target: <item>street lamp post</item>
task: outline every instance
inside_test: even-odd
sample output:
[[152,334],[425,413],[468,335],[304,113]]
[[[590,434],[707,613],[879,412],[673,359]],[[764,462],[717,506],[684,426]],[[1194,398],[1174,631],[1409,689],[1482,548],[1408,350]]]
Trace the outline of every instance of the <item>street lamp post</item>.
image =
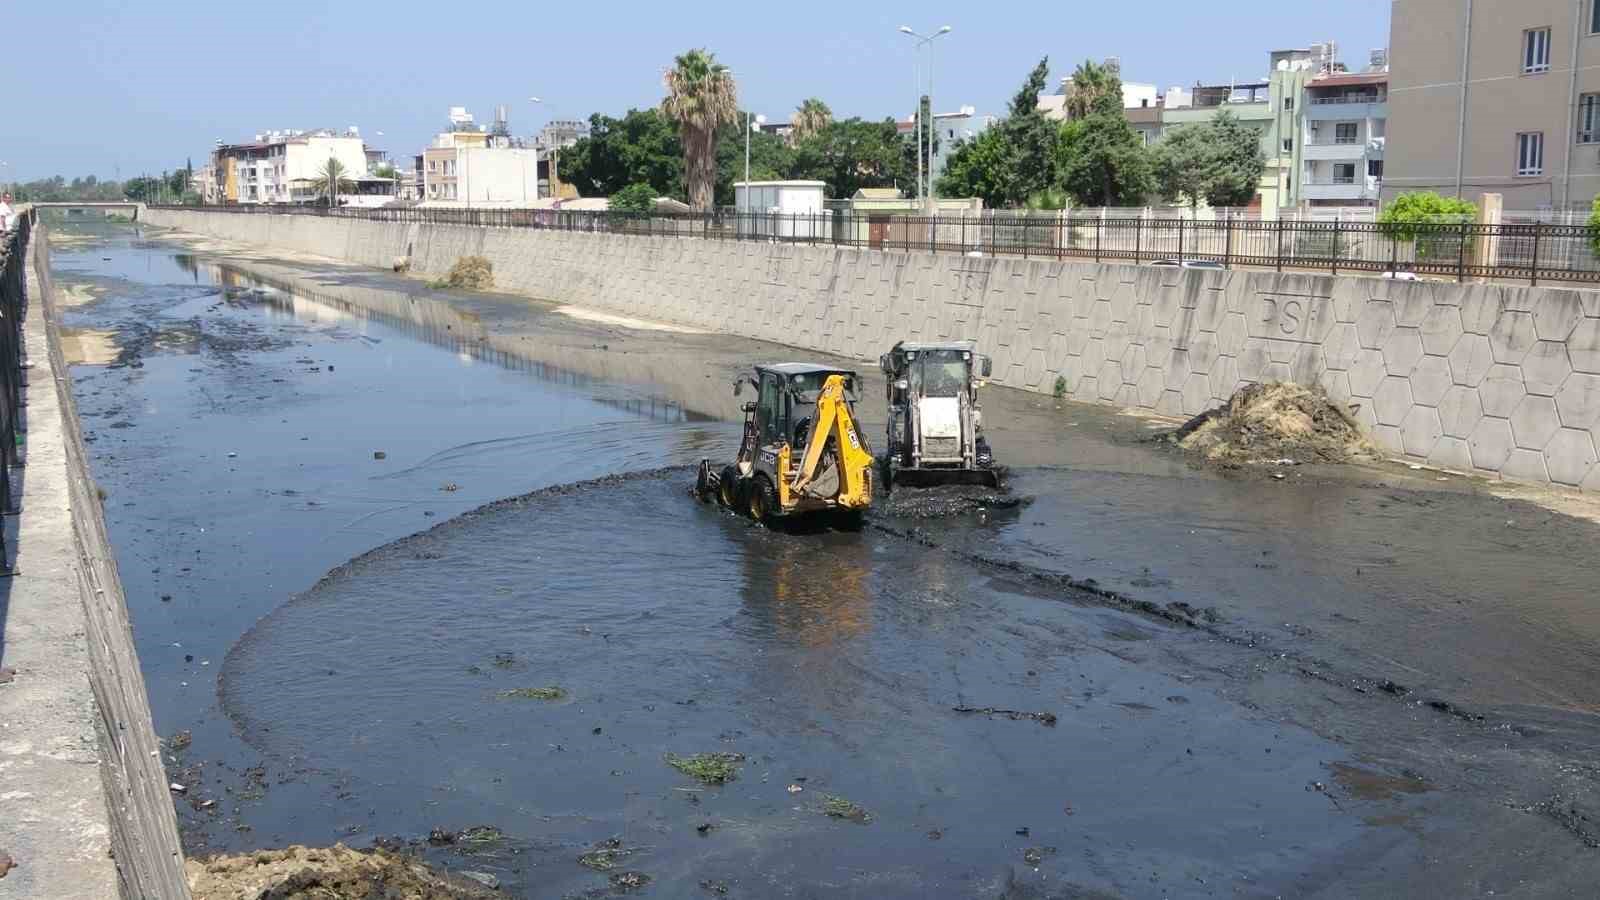
[[[933,131],[935,123],[933,100],[934,74],[935,66],[933,42],[938,38],[952,31],[952,26],[944,25],[930,35],[923,35],[904,25],[897,30],[916,40],[916,51],[920,52],[922,47],[927,46],[929,50],[928,87],[926,94],[929,111],[929,120],[924,124],[920,119],[922,96],[918,95],[914,119],[918,133],[916,138],[919,163],[919,177],[918,192],[931,205],[934,199]],[[923,193],[921,162],[923,155],[924,130],[926,133],[927,164],[926,173],[926,194]]]
[[[537,139],[536,138],[534,143],[535,157],[535,177],[537,183],[537,167],[539,152]],[[528,98],[530,103],[537,104],[543,103],[542,97],[538,96],[531,96]],[[549,177],[553,193],[554,185],[553,161],[552,163],[552,171]],[[523,188],[524,198],[526,198],[526,175],[524,169],[523,178]],[[535,191],[535,201],[539,200],[538,193],[538,188],[536,182]]]

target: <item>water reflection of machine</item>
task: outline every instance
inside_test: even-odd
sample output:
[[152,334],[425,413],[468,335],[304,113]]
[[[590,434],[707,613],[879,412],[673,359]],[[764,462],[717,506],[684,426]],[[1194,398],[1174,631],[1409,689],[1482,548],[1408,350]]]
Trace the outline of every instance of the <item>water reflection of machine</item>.
[[[872,602],[869,587],[871,552],[866,543],[857,539],[829,540],[817,535],[814,539],[790,539],[771,541],[758,552],[745,552],[745,607],[773,640],[808,648],[827,647],[866,633],[871,627]],[[827,571],[827,578],[818,578],[818,571]]]

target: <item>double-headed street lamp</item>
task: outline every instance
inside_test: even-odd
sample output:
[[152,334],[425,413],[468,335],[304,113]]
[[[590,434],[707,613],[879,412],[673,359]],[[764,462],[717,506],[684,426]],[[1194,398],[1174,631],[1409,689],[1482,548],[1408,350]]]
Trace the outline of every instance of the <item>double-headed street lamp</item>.
[[[926,93],[929,111],[929,121],[925,125],[921,120],[922,99],[920,69],[920,55],[914,68],[918,91],[917,104],[913,119],[917,131],[918,183],[917,187],[919,199],[926,197],[931,204],[933,197],[933,129],[934,123],[933,102],[934,62],[933,41],[951,31],[951,26],[946,25],[929,35],[920,34],[909,26],[903,25],[898,30],[916,41],[915,52],[919,52],[925,46],[929,48],[928,89]],[[923,131],[927,131],[927,188],[925,194],[923,188]]]
[[745,138],[745,169],[746,205],[749,205],[750,178],[751,136],[754,131],[767,123],[766,116],[747,111],[747,124]]

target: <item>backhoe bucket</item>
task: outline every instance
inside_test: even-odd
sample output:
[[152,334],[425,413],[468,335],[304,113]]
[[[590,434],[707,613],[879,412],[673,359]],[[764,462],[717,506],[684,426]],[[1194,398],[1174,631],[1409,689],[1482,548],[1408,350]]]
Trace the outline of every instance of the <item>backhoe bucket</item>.
[[989,468],[966,469],[948,468],[900,468],[893,472],[893,484],[915,487],[923,487],[945,485],[976,485],[999,489],[1000,485],[999,471]]

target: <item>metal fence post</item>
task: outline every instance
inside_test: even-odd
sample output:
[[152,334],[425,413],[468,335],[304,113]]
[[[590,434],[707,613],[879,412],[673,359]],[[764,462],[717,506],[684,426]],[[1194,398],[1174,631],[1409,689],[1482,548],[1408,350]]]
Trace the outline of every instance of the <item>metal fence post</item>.
[[1461,235],[1458,244],[1458,283],[1464,282],[1466,271],[1466,244],[1468,233],[1468,226],[1464,221],[1461,226]]
[[1103,219],[1096,219],[1095,224],[1095,260],[1097,263],[1101,261],[1102,231]]
[[1531,267],[1530,278],[1530,286],[1537,286],[1538,282],[1538,271],[1539,260],[1540,238],[1543,226],[1535,222],[1533,229],[1533,237]]
[[1024,215],[1023,222],[1023,232],[1022,237],[1023,251],[1023,255],[1026,260],[1029,256],[1029,235],[1028,233],[1031,217]]
[[1391,255],[1389,271],[1392,277],[1397,272],[1398,258],[1398,241],[1394,235],[1387,235],[1391,249]]
[[1142,232],[1143,214],[1139,218],[1135,220],[1135,235],[1134,262],[1138,263],[1141,259]]
[[1180,263],[1184,260],[1184,221],[1181,216],[1177,219],[1178,225],[1178,259]]
[[1231,267],[1231,254],[1232,236],[1234,228],[1233,213],[1228,211],[1225,221],[1225,229],[1224,267]]
[[1331,270],[1330,274],[1337,275],[1339,253],[1340,255],[1342,230],[1341,226],[1342,218],[1336,217],[1334,223],[1332,245],[1330,249],[1331,266]]

